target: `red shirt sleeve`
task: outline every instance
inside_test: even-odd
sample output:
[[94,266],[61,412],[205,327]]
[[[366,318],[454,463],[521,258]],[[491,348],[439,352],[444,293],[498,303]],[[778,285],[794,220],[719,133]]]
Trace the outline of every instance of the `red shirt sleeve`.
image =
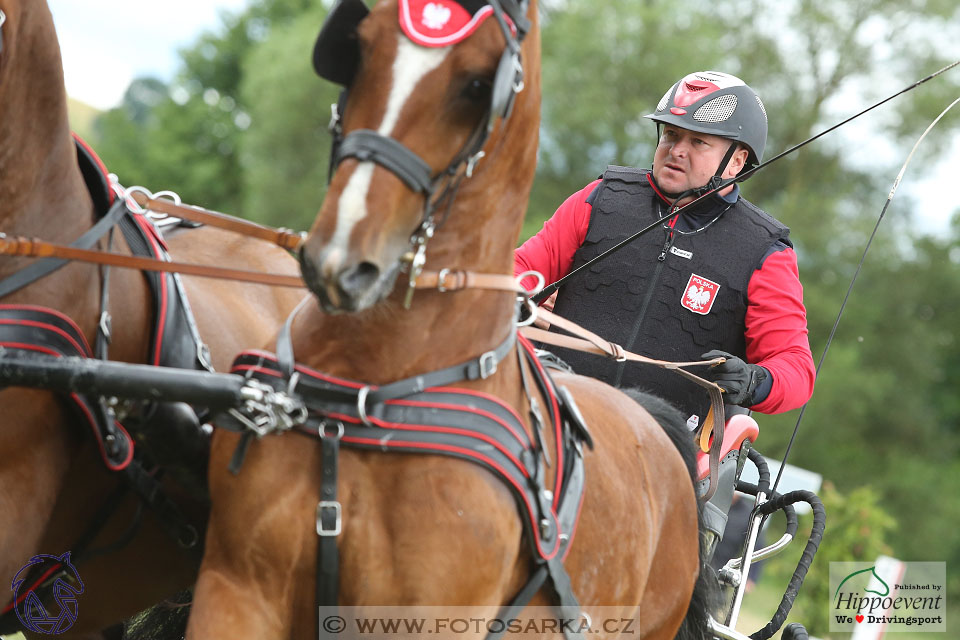
[[[526,241],[515,253],[514,275],[533,270],[541,273],[545,279],[545,284],[551,284],[569,273],[576,251],[584,242],[589,225],[592,206],[585,201],[600,182],[599,178],[566,199],[538,233]],[[528,288],[536,284],[535,278],[527,276],[521,284]]]
[[752,277],[748,286],[748,307],[746,313],[746,355],[749,362],[763,366],[771,373],[773,381],[770,393],[763,401],[753,406],[753,410],[767,414],[780,413],[802,406],[812,395],[815,377],[815,368],[809,344],[806,317],[798,271],[796,254],[790,247],[770,254]]

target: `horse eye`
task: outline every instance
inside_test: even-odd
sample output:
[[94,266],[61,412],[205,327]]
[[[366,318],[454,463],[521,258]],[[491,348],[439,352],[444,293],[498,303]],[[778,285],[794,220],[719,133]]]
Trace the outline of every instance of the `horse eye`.
[[492,85],[489,80],[482,78],[472,78],[466,85],[462,93],[462,96],[473,102],[484,102],[490,99],[492,89]]

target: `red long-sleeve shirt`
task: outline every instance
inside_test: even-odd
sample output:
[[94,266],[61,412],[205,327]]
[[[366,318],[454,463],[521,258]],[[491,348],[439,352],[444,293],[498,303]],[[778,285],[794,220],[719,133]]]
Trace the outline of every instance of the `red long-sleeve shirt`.
[[[748,306],[745,318],[746,361],[762,366],[770,372],[773,384],[765,399],[752,407],[755,411],[768,414],[779,413],[802,406],[812,395],[815,376],[815,369],[808,339],[808,333],[796,255],[792,248],[784,246],[781,250],[770,253],[750,279],[748,286]],[[552,283],[569,273],[576,252],[584,242],[589,225],[592,207],[586,200],[601,181],[597,180],[569,197],[536,235],[529,239],[516,251],[514,271],[516,275],[531,270],[542,272],[546,283]],[[526,278],[523,285],[533,286],[534,278]]]

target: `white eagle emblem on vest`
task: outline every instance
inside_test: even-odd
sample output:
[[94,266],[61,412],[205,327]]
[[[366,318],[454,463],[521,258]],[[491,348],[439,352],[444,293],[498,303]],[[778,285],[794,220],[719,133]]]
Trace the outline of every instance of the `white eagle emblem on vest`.
[[708,314],[711,310],[717,294],[720,288],[720,284],[692,273],[685,288],[681,302],[682,306],[695,313],[702,315]]
[[451,12],[450,8],[437,3],[429,3],[423,8],[422,23],[427,29],[438,30],[444,28],[451,18]]

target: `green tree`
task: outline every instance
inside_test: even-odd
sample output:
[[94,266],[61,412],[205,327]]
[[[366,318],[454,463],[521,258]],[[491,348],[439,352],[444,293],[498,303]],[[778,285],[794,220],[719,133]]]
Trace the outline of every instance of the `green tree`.
[[322,11],[315,9],[305,13],[301,19],[277,27],[248,53],[244,61],[240,95],[250,114],[251,126],[242,139],[239,156],[244,178],[244,210],[248,216],[264,223],[298,229],[307,229],[312,224],[326,191],[330,138],[326,128],[330,118],[329,105],[336,101],[339,88],[316,77],[312,67],[310,54],[323,16]]

